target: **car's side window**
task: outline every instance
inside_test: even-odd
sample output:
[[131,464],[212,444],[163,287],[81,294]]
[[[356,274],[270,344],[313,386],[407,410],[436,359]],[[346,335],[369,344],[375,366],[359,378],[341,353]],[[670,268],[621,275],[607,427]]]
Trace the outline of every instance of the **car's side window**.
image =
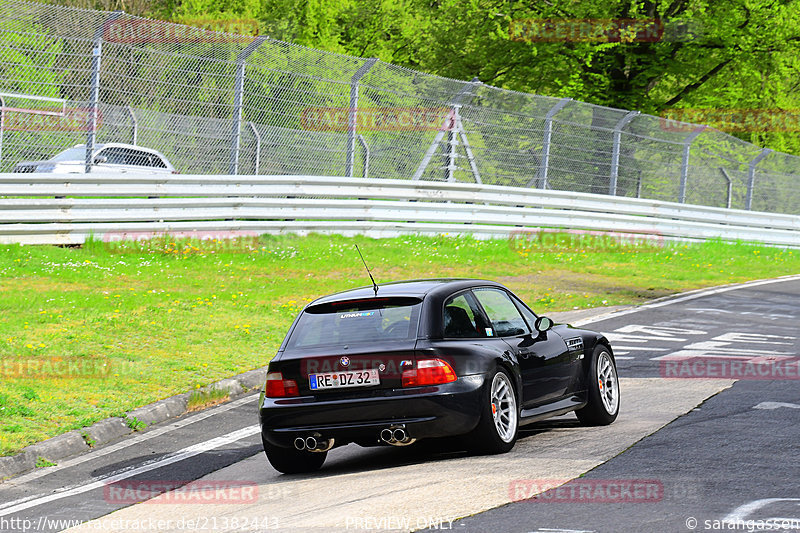
[[524,320],[516,306],[505,292],[500,290],[487,288],[485,289],[475,289],[473,292],[488,316],[498,336],[507,336],[520,335],[530,332]]
[[106,163],[110,164],[123,165],[143,166],[161,168],[166,168],[166,164],[157,156],[148,152],[117,147],[111,147],[101,151],[98,155],[106,157]]
[[535,323],[538,317],[532,312],[518,299],[514,297],[514,300],[520,312],[523,316],[527,323],[530,330],[533,331],[535,330]]
[[121,165],[126,163],[126,151],[123,149],[114,147],[110,148],[107,148],[98,153],[98,157],[105,157],[106,159],[105,163],[110,164]]
[[160,158],[151,153],[142,151],[130,150],[129,164],[141,166],[144,166],[160,168],[166,168],[166,166]]
[[491,336],[493,333],[491,329],[487,327],[484,320],[477,309],[471,303],[466,292],[451,298],[445,302],[443,313],[444,336],[448,338],[477,338]]

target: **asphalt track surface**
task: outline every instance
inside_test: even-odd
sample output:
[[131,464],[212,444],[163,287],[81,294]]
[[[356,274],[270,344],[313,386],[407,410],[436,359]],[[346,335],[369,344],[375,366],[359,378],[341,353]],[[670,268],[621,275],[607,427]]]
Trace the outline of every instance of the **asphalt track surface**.
[[[461,451],[413,446],[405,449],[364,449],[353,445],[333,450],[323,470],[316,476],[281,476],[265,462],[257,432],[256,395],[186,416],[53,467],[32,472],[0,485],[0,531],[59,531],[88,520],[98,519],[75,529],[82,531],[147,531],[380,530],[449,529],[464,531],[618,532],[715,531],[800,531],[800,462],[796,458],[800,436],[800,390],[796,374],[753,379],[746,365],[733,369],[732,363],[787,362],[800,353],[796,330],[800,317],[800,281],[783,280],[716,292],[690,295],[618,313],[585,325],[606,333],[615,349],[622,386],[622,410],[619,420],[606,428],[581,428],[572,414],[529,426],[510,455],[472,458]],[[146,504],[114,489],[114,481],[152,488],[157,481],[175,485],[194,480],[217,483],[214,488],[243,484],[236,501],[220,501],[220,495],[213,502],[181,502],[167,493]],[[681,364],[692,357],[716,363],[702,367]],[[587,472],[579,481],[532,496]],[[623,498],[609,496],[622,485],[630,489]],[[189,529],[186,519],[199,519]]]

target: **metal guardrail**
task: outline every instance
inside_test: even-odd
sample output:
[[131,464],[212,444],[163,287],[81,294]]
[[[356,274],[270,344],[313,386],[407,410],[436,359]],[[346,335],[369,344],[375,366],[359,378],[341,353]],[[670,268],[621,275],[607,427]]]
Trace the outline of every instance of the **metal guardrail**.
[[45,244],[81,244],[89,237],[120,239],[126,234],[246,230],[259,233],[305,233],[310,232],[388,236],[407,234],[470,234],[479,237],[505,237],[515,233],[551,228],[609,231],[675,239],[702,240],[716,238],[800,247],[800,217],[594,194],[476,184],[309,176],[132,176],[96,173],[92,174],[0,174],[0,243]]

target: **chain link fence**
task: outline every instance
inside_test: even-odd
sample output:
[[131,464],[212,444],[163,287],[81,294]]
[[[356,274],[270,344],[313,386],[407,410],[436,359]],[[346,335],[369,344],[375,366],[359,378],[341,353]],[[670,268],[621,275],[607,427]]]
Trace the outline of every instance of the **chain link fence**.
[[0,172],[11,172],[17,163],[48,159],[70,146],[85,145],[87,171],[91,171],[97,143],[126,143],[159,150],[181,173],[220,174],[320,175],[469,182],[616,195],[773,212],[800,214],[799,157],[764,149],[708,127],[574,101],[504,90],[477,81],[466,82],[434,76],[375,60],[330,53],[270,39],[217,32],[131,16],[124,13],[84,10],[16,0],[0,0]]

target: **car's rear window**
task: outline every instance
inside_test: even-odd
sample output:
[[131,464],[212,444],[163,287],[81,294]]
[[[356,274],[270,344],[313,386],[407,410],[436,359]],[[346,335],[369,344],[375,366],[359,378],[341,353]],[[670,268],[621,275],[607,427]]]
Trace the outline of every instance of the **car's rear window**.
[[313,347],[317,346],[411,340],[416,338],[421,302],[418,298],[405,297],[401,298],[373,298],[320,304],[308,307],[301,315],[287,342],[286,349]]

